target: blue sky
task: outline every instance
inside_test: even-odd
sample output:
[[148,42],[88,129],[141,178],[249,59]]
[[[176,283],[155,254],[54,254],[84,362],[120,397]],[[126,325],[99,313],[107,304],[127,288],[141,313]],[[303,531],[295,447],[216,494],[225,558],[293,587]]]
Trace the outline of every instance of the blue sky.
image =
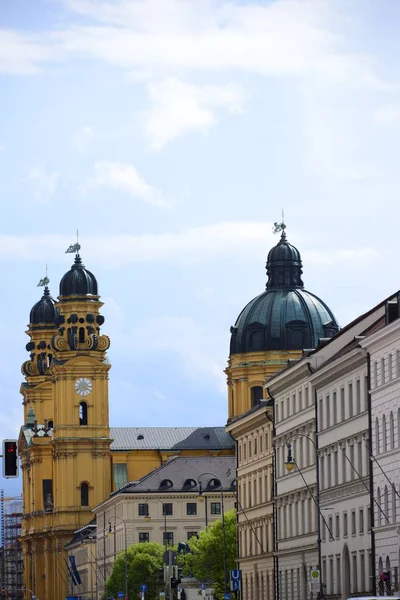
[[48,263],[52,294],[57,296],[59,279],[72,263],[65,251],[79,227],[84,264],[97,275],[106,321],[103,331],[111,336],[110,412],[112,425],[224,425],[226,418],[224,366],[228,355],[230,327],[246,302],[265,289],[265,255],[276,241],[271,229],[284,207],[289,240],[298,246],[303,256],[305,286],[329,304],[342,325],[399,288],[398,250],[400,89],[398,24],[400,5],[392,0],[278,0],[267,2],[192,0],[41,0],[15,0],[0,7],[0,201],[1,205],[0,254],[3,284],[0,313],[2,378],[0,384],[0,431],[3,438],[16,435],[22,418],[20,365],[27,358],[25,330],[31,306],[41,295],[36,285]]

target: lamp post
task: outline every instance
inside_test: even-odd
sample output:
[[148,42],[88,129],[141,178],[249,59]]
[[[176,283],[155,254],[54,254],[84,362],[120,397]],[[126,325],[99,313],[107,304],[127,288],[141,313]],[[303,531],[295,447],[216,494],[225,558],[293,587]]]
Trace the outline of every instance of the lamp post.
[[[165,550],[167,550],[167,514],[165,509],[163,500],[162,500],[158,498],[154,498],[154,499],[159,501],[162,505],[162,513],[164,517],[164,542]],[[149,506],[147,501],[145,504],[147,508],[147,513],[145,516],[145,520],[150,521],[151,518],[149,514]]]
[[201,478],[205,475],[209,475],[213,476],[215,480],[219,482],[219,486],[216,486],[221,488],[221,503],[222,525],[222,530],[223,552],[223,557],[224,579],[224,591],[228,593],[228,584],[227,561],[226,536],[225,531],[224,506],[224,500],[223,487],[219,477],[217,477],[214,473],[210,472],[204,472],[198,476],[197,481],[199,485],[199,492],[201,496],[203,492],[201,482]]
[[[121,517],[120,517],[116,515],[111,518],[114,519],[114,520],[118,519],[122,522],[124,526],[125,546],[125,596],[126,600],[128,600],[128,566],[127,543],[127,529],[125,520]],[[111,519],[109,521],[109,533],[112,533],[111,523]],[[115,534],[115,522],[114,524],[114,536]]]
[[[320,519],[321,515],[320,502],[320,485],[319,462],[319,456],[317,446],[312,437],[301,433],[296,433],[295,436],[290,437],[286,443],[288,450],[288,455],[285,464],[286,469],[291,473],[296,465],[300,472],[300,470],[292,454],[292,449],[290,441],[293,437],[301,436],[307,438],[312,444],[315,451],[316,473],[316,494],[315,501],[318,513],[317,526],[317,539],[318,565],[318,569],[320,573],[319,599],[323,600],[324,596],[324,585],[322,579],[322,574],[321,570],[322,560],[321,531],[321,524]],[[304,483],[308,486],[303,477]]]

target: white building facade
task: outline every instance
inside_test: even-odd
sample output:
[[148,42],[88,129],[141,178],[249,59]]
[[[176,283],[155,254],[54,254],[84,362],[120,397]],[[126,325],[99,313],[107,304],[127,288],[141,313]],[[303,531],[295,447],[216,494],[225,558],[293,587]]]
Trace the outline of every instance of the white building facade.
[[[384,302],[351,323],[330,341],[324,341],[316,351],[310,351],[299,361],[267,382],[266,387],[274,402],[275,486],[276,524],[275,528],[276,582],[276,600],[298,600],[310,597],[310,572],[319,567],[325,597],[338,599],[372,592],[372,554],[370,516],[370,504],[368,370],[366,353],[360,346],[360,342],[376,328],[382,326],[386,307]],[[295,468],[288,472],[284,466],[288,457],[289,443]],[[317,465],[319,478],[319,486],[317,480]]]
[[[315,439],[315,410],[312,390],[308,380],[310,358],[302,360],[268,382],[268,392],[274,398],[275,412],[275,511],[276,596],[281,600],[301,600],[308,597],[308,584],[312,570],[318,566],[317,537],[317,508],[315,502],[316,492]],[[288,443],[291,444],[292,453],[298,467],[291,472],[286,470],[285,463],[288,457]]]
[[93,511],[96,517],[97,526],[96,539],[96,557],[98,590],[101,594],[104,590],[104,584],[111,575],[114,562],[118,554],[136,543],[157,542],[168,547],[187,541],[196,536],[214,521],[221,518],[223,514],[235,508],[236,495],[235,482],[235,473],[236,461],[235,457],[178,457],[172,459],[140,480],[127,485],[111,494],[110,498],[98,505]]
[[353,595],[368,595],[372,592],[371,582],[372,570],[370,512],[370,496],[368,394],[367,360],[365,351],[358,347],[356,340],[343,351],[322,366],[310,377],[317,403],[317,435],[320,481],[321,539],[321,563],[322,580],[325,585],[324,594],[326,598],[347,598]]
[[[397,318],[360,343],[369,354],[371,387],[370,393],[371,401],[372,455],[374,510],[373,518],[375,550],[375,572],[377,592],[388,594],[399,591],[400,551],[400,319]],[[382,576],[383,572],[389,575],[389,581],[384,583]]]

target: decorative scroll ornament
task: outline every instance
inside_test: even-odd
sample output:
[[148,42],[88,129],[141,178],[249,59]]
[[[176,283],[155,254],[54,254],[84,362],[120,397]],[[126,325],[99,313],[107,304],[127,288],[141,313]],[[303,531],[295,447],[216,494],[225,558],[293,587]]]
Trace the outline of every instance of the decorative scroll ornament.
[[98,339],[97,349],[100,351],[104,351],[108,349],[110,346],[110,339],[109,337],[105,335],[101,335]]
[[27,361],[22,364],[21,370],[23,375],[28,376],[32,376],[39,375],[39,371],[37,366],[35,362],[31,361]]
[[84,349],[91,350],[96,350],[98,345],[98,336],[94,334],[90,334],[87,338],[84,344],[81,343],[79,346]]
[[56,334],[52,339],[52,340],[51,344],[54,350],[61,351],[61,352],[66,351],[69,349],[68,344],[64,337],[60,335]]

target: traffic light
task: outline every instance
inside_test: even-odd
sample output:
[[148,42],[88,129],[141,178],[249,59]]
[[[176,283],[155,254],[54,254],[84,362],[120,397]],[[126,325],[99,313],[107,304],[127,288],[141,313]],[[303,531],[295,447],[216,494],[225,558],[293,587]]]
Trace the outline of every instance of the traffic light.
[[181,582],[182,569],[177,566],[174,566],[173,569],[173,576],[172,576],[170,581],[171,589],[175,589]]
[[6,596],[6,591],[4,587],[2,587],[1,590],[1,594],[3,597]]
[[3,477],[8,478],[14,478],[18,477],[18,463],[17,444],[17,440],[3,440]]

